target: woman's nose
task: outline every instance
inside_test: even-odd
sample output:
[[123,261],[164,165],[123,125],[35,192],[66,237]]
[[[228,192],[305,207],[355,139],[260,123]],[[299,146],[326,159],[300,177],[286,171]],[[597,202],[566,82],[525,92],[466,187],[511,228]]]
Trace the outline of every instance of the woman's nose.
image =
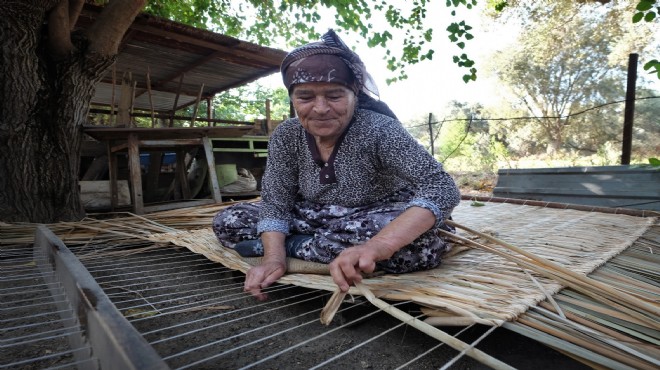
[[327,104],[327,100],[323,97],[317,97],[315,100],[313,108],[316,113],[326,113],[329,109],[329,105]]

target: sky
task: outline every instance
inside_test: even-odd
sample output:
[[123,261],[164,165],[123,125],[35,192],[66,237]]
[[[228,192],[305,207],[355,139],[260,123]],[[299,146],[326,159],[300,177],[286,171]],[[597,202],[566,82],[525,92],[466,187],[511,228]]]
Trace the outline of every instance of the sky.
[[[478,10],[459,9],[455,17],[451,16],[450,11],[443,2],[431,2],[427,18],[429,26],[433,26],[434,32],[431,48],[435,50],[433,58],[405,68],[408,79],[387,85],[386,79],[395,77],[396,73],[387,70],[385,58],[386,50],[381,47],[369,48],[364,40],[357,35],[340,30],[336,30],[345,43],[354,49],[361,58],[378,86],[381,100],[387,103],[401,121],[405,122],[413,118],[428,117],[428,113],[437,113],[453,100],[475,103],[492,103],[496,101],[501,92],[493,81],[486,78],[484,72],[477,72],[478,78],[466,84],[461,78],[468,70],[459,67],[452,62],[452,57],[465,52],[477,63],[477,70],[482,65],[490,52],[503,48],[515,39],[515,32],[504,27],[494,32],[487,32],[482,25]],[[446,29],[451,22],[462,20],[472,26],[475,39],[468,41],[464,52],[448,40]],[[372,19],[377,30],[390,29],[394,34],[394,41],[389,48],[393,51],[401,48],[402,33],[396,34],[387,26]],[[276,87],[281,86],[280,74],[275,74],[259,81],[264,85]],[[334,26],[334,17],[322,15],[322,22],[318,29],[323,30]]]

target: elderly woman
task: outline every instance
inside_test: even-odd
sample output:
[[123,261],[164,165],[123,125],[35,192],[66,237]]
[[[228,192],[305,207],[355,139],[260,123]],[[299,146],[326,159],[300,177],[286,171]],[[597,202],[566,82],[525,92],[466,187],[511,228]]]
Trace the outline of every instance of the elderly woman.
[[281,72],[297,116],[280,124],[273,133],[269,143],[267,166],[262,182],[262,201],[258,203],[242,203],[223,210],[213,219],[213,228],[220,242],[244,256],[263,256],[262,263],[248,270],[244,288],[261,301],[267,297],[262,291],[286,273],[286,256],[328,264],[334,281],[342,291],[347,291],[351,283],[360,281],[364,273],[370,273],[377,269],[392,273],[405,273],[437,267],[448,245],[435,231],[439,228],[450,230],[444,223],[460,200],[459,192],[453,180],[443,169],[407,132],[385,104],[371,97],[377,90],[359,57],[352,52],[331,29],[319,42],[306,45],[292,51],[282,62]]

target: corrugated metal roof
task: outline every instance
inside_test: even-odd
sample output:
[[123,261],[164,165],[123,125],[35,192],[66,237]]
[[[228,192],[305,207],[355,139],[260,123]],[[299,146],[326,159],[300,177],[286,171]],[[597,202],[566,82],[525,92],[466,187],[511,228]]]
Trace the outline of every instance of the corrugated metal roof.
[[[285,51],[261,46],[234,38],[144,14],[140,14],[136,19],[127,32],[121,45],[117,60],[113,68],[108,69],[97,87],[92,104],[110,106],[114,100],[115,105],[119,102],[121,79],[130,73],[136,83],[134,109],[150,110],[152,105],[147,90],[147,73],[151,82],[153,109],[162,112],[171,111],[176,100],[178,109],[194,103],[203,83],[202,100],[218,93],[253,81],[279,71],[280,63],[286,55]],[[99,14],[102,8],[86,4],[77,24],[78,28],[87,28]],[[114,73],[114,95],[113,92],[113,69]]]

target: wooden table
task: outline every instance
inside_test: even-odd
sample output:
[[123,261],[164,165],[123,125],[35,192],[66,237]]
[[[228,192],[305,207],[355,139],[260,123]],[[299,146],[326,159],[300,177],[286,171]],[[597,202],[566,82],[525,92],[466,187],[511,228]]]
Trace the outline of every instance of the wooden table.
[[[84,126],[83,132],[95,139],[106,144],[109,164],[109,174],[111,193],[111,206],[113,210],[117,205],[117,153],[127,151],[130,176],[129,180],[133,207],[133,212],[137,214],[186,206],[199,205],[212,202],[218,203],[222,202],[215,166],[214,153],[211,138],[234,138],[242,136],[253,128],[249,126],[234,126],[179,128],[125,128],[98,126]],[[208,176],[213,199],[189,201],[184,204],[174,204],[144,207],[143,189],[140,165],[140,148],[150,150],[173,150],[177,153],[176,157],[176,178],[180,185],[184,199],[190,199],[184,161],[185,147],[203,146],[208,166]]]

